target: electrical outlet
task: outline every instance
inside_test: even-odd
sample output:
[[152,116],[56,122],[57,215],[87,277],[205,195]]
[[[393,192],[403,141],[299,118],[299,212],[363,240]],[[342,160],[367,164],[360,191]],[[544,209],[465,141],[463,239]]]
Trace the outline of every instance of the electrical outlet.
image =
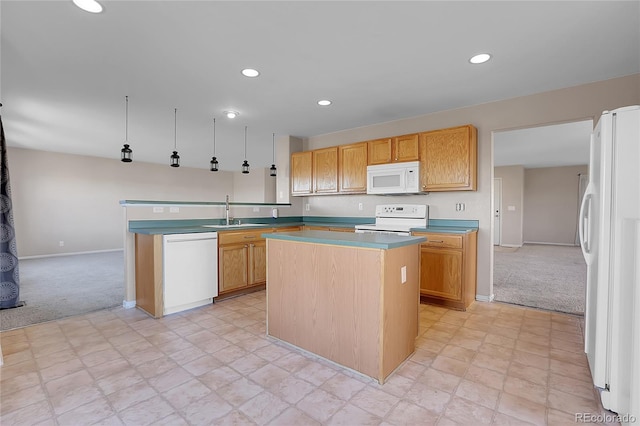
[[306,211],[310,211],[310,204],[308,203],[306,204],[305,205],[305,209]]
[[258,207],[253,207],[253,212],[259,212],[260,210],[260,208]]
[[358,210],[361,211],[363,210],[363,203],[358,203]]
[[170,207],[170,213],[179,213],[180,210],[179,207]]
[[153,213],[163,213],[164,211],[164,207],[156,206],[154,206],[153,209]]
[[59,241],[59,247],[64,247],[64,241]]

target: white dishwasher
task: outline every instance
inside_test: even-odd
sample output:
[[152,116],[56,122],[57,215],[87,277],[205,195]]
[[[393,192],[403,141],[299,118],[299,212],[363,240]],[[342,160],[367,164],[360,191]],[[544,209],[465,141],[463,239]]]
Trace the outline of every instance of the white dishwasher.
[[164,299],[163,314],[169,314],[212,303],[214,297],[218,296],[218,247],[217,232],[163,235],[163,265]]

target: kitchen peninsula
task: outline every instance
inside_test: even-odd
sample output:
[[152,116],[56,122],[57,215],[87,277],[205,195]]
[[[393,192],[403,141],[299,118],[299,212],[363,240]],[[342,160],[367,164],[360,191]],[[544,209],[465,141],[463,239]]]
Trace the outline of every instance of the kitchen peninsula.
[[362,234],[326,231],[300,231],[264,234],[267,241],[267,334],[373,378],[381,384],[396,368],[414,352],[418,326],[419,288],[419,244],[426,238],[418,237],[376,234]]

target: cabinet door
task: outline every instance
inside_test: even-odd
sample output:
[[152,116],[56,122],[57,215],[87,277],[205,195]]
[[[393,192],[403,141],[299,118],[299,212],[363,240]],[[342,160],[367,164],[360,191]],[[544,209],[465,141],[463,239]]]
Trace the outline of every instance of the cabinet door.
[[434,248],[421,245],[420,266],[420,290],[422,294],[439,298],[458,301],[462,300],[462,271],[463,263],[462,250],[457,250],[438,248]]
[[421,184],[423,191],[431,191],[476,190],[477,158],[477,140],[475,127],[469,125],[459,127],[421,133],[420,138]]
[[393,162],[397,162],[418,161],[419,157],[419,134],[410,134],[408,135],[399,136],[393,138]]
[[312,193],[312,151],[304,151],[291,154],[291,191],[292,195],[308,195]]
[[266,282],[266,241],[264,240],[251,242],[249,245],[249,285],[261,284]]
[[231,244],[219,246],[219,293],[246,287],[248,283],[247,269],[248,267],[248,244]]
[[312,151],[313,155],[313,159],[312,163],[313,167],[313,181],[314,193],[336,193],[338,190],[338,152],[337,147],[331,147]]
[[339,159],[339,192],[346,193],[366,193],[367,167],[367,142],[348,145],[343,145],[338,147]]
[[392,161],[392,138],[385,138],[383,139],[373,140],[367,142],[368,150],[368,165],[381,164],[386,164]]

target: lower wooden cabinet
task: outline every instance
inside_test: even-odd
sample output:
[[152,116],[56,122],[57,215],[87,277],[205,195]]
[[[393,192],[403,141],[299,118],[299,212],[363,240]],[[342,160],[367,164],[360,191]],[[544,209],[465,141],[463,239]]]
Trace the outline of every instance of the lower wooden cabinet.
[[414,235],[427,237],[427,241],[422,243],[420,247],[420,287],[421,299],[426,302],[461,310],[465,310],[475,300],[476,290],[476,284],[477,232],[463,234],[414,233]]
[[264,228],[249,230],[227,231],[218,233],[219,245],[219,295],[265,284],[266,280],[266,240],[260,236],[265,233],[276,232],[289,232],[301,230],[300,225],[274,228]]
[[308,225],[304,225],[304,230],[320,230],[325,231],[346,232],[355,232],[355,228],[353,227],[340,227],[324,226]]

